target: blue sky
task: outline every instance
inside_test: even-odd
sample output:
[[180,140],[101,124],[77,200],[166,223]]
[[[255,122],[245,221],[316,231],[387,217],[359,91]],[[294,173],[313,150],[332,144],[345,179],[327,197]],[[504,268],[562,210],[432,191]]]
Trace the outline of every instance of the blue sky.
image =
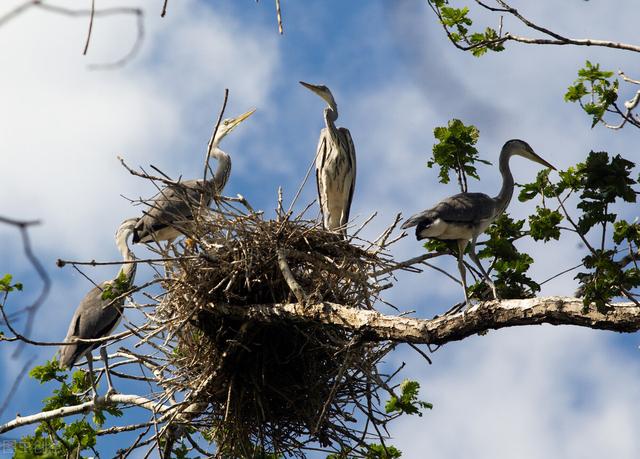
[[[561,101],[565,90],[587,58],[608,68],[637,72],[636,55],[586,48],[538,48],[512,44],[506,52],[477,59],[451,47],[424,2],[409,0],[390,2],[327,0],[283,3],[285,36],[277,36],[273,2],[203,1],[170,1],[167,17],[159,18],[160,2],[118,1],[98,5],[139,4],[146,10],[145,39],[140,55],[126,67],[113,71],[89,71],[86,64],[112,61],[126,53],[136,34],[132,18],[98,18],[87,58],[81,56],[87,22],[31,11],[0,28],[0,147],[3,169],[1,214],[16,218],[40,218],[44,223],[32,232],[33,243],[55,282],[32,336],[56,341],[63,337],[74,309],[91,285],[71,269],[56,269],[54,259],[118,259],[112,239],[117,223],[140,212],[121,197],[152,196],[153,186],[129,175],[114,158],[120,154],[132,165],[155,165],[173,176],[200,177],[205,148],[226,87],[231,89],[227,115],[234,116],[256,106],[256,114],[226,139],[221,147],[233,156],[233,170],[227,193],[242,193],[257,207],[271,213],[279,184],[291,198],[314,155],[324,107],[321,100],[297,84],[301,80],[326,84],[333,90],[341,112],[338,124],[350,128],[358,154],[358,179],[352,214],[361,221],[377,209],[379,214],[366,235],[374,237],[400,212],[407,216],[458,190],[437,183],[436,174],[425,167],[433,142],[433,128],[456,116],[480,129],[479,149],[484,158],[495,162],[501,145],[510,138],[523,138],[549,162],[563,169],[582,159],[592,148],[634,157],[637,132],[594,129],[576,106]],[[404,376],[421,379],[424,397],[436,405],[425,417],[403,419],[394,428],[395,443],[409,459],[429,455],[440,458],[637,457],[640,446],[637,436],[640,368],[637,337],[566,327],[543,326],[499,331],[445,346],[434,355],[434,365],[426,366],[420,357],[401,348],[388,363],[408,362]],[[614,12],[606,1],[513,2],[536,20],[566,34],[632,42],[637,39],[637,24],[624,19],[639,13],[635,0],[618,1]],[[416,309],[418,317],[431,317],[461,299],[460,289],[436,271],[400,276],[388,299],[404,310]],[[29,303],[38,284],[20,250],[17,232],[0,225],[0,273],[10,272],[28,288],[9,304],[16,308]],[[584,256],[575,239],[545,244],[523,242],[522,248],[536,254],[534,274],[540,280]],[[27,356],[50,359],[53,348],[30,349],[18,360],[11,359],[9,345],[1,346],[0,394],[6,392]],[[31,413],[49,390],[27,380],[2,419],[16,412]],[[481,181],[469,184],[472,190],[494,194],[500,185],[497,170],[484,166]],[[543,294],[571,294],[576,284],[570,274],[544,286]],[[516,158],[512,165],[518,183],[532,179],[538,169]],[[422,250],[412,237],[403,239],[395,248],[397,258],[414,256]],[[95,281],[112,277],[116,268],[86,270]],[[514,201],[508,211],[523,218],[532,208]],[[310,181],[300,203],[312,201],[316,187]],[[454,260],[439,259],[437,265],[456,273]],[[107,458],[113,443],[102,445]]]

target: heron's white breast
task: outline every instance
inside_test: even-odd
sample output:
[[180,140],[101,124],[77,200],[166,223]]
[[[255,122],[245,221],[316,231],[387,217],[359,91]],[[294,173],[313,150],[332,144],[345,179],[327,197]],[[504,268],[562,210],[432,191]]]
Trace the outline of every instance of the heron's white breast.
[[420,232],[420,236],[444,240],[472,239],[474,235],[473,229],[467,223],[459,223],[447,222],[439,218],[438,217],[431,225]]

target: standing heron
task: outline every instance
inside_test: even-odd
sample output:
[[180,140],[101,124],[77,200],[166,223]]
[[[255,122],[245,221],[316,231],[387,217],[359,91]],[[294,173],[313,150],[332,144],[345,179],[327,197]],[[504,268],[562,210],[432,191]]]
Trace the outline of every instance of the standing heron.
[[231,160],[230,156],[217,147],[223,138],[239,125],[243,121],[256,111],[253,109],[235,118],[226,119],[220,123],[216,133],[210,144],[210,156],[217,160],[217,168],[211,179],[205,181],[201,179],[183,181],[178,185],[171,185],[164,188],[155,196],[151,200],[150,208],[139,220],[134,229],[132,243],[146,243],[154,241],[158,242],[163,240],[172,241],[189,230],[193,221],[193,209],[199,207],[202,198],[207,207],[211,204],[214,196],[221,193],[229,178],[231,170]]
[[470,256],[492,289],[494,298],[497,298],[496,289],[494,284],[482,266],[475,249],[476,241],[479,235],[506,210],[512,197],[514,189],[514,180],[509,166],[509,162],[512,156],[520,156],[555,170],[553,166],[536,154],[528,144],[521,140],[514,139],[506,142],[502,148],[499,159],[499,168],[503,181],[501,189],[497,196],[492,198],[482,193],[461,193],[444,199],[433,207],[410,217],[401,227],[405,229],[416,226],[416,236],[417,240],[428,238],[457,241],[458,251],[458,264],[465,296],[466,303],[469,304],[466,281],[466,273],[463,257],[466,246],[470,242]]
[[[93,364],[92,351],[100,345],[100,353],[105,365],[105,370],[108,386],[108,393],[113,393],[113,388],[108,369],[108,360],[105,346],[98,343],[76,342],[77,339],[96,339],[109,336],[117,326],[123,314],[124,298],[112,299],[120,296],[132,285],[136,270],[135,256],[128,246],[127,239],[132,233],[138,219],[133,218],[123,221],[117,231],[115,236],[116,244],[125,262],[121,267],[115,279],[103,282],[89,291],[79,304],[73,316],[64,342],[73,343],[68,345],[61,345],[59,351],[61,368],[71,368],[82,356],[86,356],[91,378],[94,396],[98,396],[93,377]],[[105,298],[105,292],[111,292],[113,298]]]
[[310,84],[300,81],[303,86],[321,97],[327,102],[328,106],[324,111],[324,116],[326,127],[321,130],[315,162],[319,204],[322,212],[324,226],[327,230],[340,232],[345,237],[355,185],[356,173],[356,161],[355,148],[349,130],[342,127],[336,129],[335,122],[338,117],[337,105],[331,92],[326,86]]

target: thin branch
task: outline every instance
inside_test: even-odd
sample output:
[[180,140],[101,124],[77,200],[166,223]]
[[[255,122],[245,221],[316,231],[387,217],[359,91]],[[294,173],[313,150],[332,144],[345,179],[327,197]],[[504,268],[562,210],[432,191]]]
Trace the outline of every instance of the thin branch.
[[115,394],[109,394],[107,395],[98,397],[94,400],[77,405],[64,407],[52,410],[42,412],[27,416],[18,416],[14,419],[0,426],[0,434],[7,432],[20,427],[53,419],[61,418],[79,414],[87,414],[103,406],[130,405],[165,414],[174,408],[172,406],[162,405],[147,398],[135,395]]
[[283,25],[281,11],[280,0],[275,0],[277,17],[278,27],[279,34],[282,35],[283,33]]
[[[42,281],[43,285],[39,295],[33,303],[23,309],[27,313],[25,334],[30,334],[36,313],[48,295],[50,289],[51,283],[49,276],[38,258],[33,253],[28,231],[29,227],[39,224],[39,221],[20,221],[0,216],[0,223],[3,223],[15,226],[19,229],[22,240],[23,252],[26,258],[27,258]],[[14,358],[18,356],[22,349],[22,344],[16,348],[12,355]],[[3,317],[9,327],[9,325],[7,317],[3,307],[1,307]]]
[[421,263],[429,259],[449,254],[443,253],[436,253],[434,252],[425,254],[400,262],[394,263],[390,266],[381,270],[373,272],[372,276],[376,277],[391,272],[398,270],[405,269]]
[[46,3],[41,0],[30,0],[16,7],[0,17],[0,27],[24,13],[33,8],[37,8],[51,13],[69,17],[73,17],[90,16],[89,29],[84,47],[83,55],[86,55],[90,41],[94,18],[100,16],[129,15],[135,15],[137,18],[137,36],[129,52],[116,62],[104,64],[95,64],[89,65],[89,68],[96,69],[106,69],[120,67],[126,64],[136,55],[140,48],[144,37],[144,13],[140,8],[126,7],[116,7],[100,9],[95,9],[95,0],[92,0],[92,5],[90,9],[73,9]]
[[278,263],[280,269],[287,284],[291,290],[294,294],[296,298],[301,305],[305,304],[307,300],[307,296],[302,288],[296,280],[287,262],[285,253],[283,249],[277,249],[277,253]]
[[428,0],[428,4],[434,13],[438,18],[445,32],[449,39],[456,48],[464,51],[468,51],[483,47],[487,47],[502,44],[508,41],[513,41],[525,44],[546,45],[554,45],[561,46],[565,45],[606,47],[611,48],[635,52],[640,52],[640,46],[619,42],[607,40],[585,39],[580,39],[563,36],[535,23],[524,16],[516,9],[512,7],[506,2],[502,0],[495,1],[503,7],[501,8],[492,7],[481,1],[476,0],[476,3],[489,11],[509,14],[515,17],[529,28],[537,31],[552,38],[534,38],[517,35],[507,32],[503,35],[499,34],[498,38],[472,43],[461,44],[458,39],[454,37],[445,22],[440,12],[439,8],[435,6],[432,0]]
[[203,181],[206,182],[207,174],[208,167],[211,155],[211,151],[213,146],[214,141],[224,114],[228,100],[229,93],[229,89],[226,88],[224,92],[223,104],[221,108],[214,128],[212,132],[211,137],[208,144],[207,152],[205,161],[203,177]]
[[85,44],[83,51],[83,55],[86,55],[89,47],[92,32],[95,14],[95,0],[91,0],[91,7],[89,24],[87,36]]
[[84,265],[91,266],[122,265],[126,264],[153,263],[172,261],[179,261],[197,258],[203,258],[203,255],[184,255],[178,257],[156,258],[143,259],[125,260],[103,262],[99,262],[95,260],[87,261],[77,261],[57,259],[56,264],[57,267],[61,268],[68,264],[76,266]]

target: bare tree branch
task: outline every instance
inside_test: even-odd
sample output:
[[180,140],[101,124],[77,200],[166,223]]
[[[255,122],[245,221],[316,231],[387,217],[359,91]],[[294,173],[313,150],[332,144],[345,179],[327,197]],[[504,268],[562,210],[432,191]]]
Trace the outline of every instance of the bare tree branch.
[[264,322],[287,321],[300,323],[313,321],[333,325],[361,333],[364,340],[377,341],[393,341],[417,344],[430,344],[439,345],[458,340],[493,329],[548,323],[554,325],[572,325],[619,332],[635,332],[640,330],[640,308],[632,303],[616,303],[608,314],[599,313],[594,306],[585,310],[581,299],[570,297],[541,297],[521,300],[497,300],[480,303],[461,313],[429,319],[421,319],[383,315],[375,311],[355,309],[347,306],[327,302],[303,305],[296,303],[268,305],[240,306],[217,304],[206,305],[211,312],[227,316]]
[[94,20],[94,18],[99,16],[130,15],[136,16],[137,20],[137,36],[130,50],[121,58],[114,62],[102,64],[93,64],[88,67],[94,69],[108,69],[120,67],[130,61],[138,52],[144,38],[144,14],[142,10],[138,8],[128,7],[115,7],[99,9],[95,9],[95,1],[92,0],[92,4],[90,9],[73,9],[47,3],[42,0],[29,0],[11,10],[0,17],[0,27],[24,13],[34,8],[40,9],[51,13],[69,17],[77,17],[90,16],[89,28],[83,50],[83,54],[86,55],[91,37]]
[[94,400],[77,405],[64,407],[27,416],[18,416],[14,419],[0,426],[0,434],[24,426],[53,419],[88,413],[103,406],[127,404],[137,406],[158,413],[163,414],[171,411],[173,406],[163,405],[149,399],[136,395],[114,394],[109,394],[102,397],[98,397]]
[[[49,276],[37,256],[33,253],[29,236],[28,229],[31,226],[38,225],[40,221],[20,221],[0,216],[0,223],[2,223],[17,227],[21,234],[24,255],[29,261],[40,278],[43,284],[40,293],[33,303],[22,310],[27,313],[25,332],[26,335],[30,334],[36,312],[43,303],[48,295],[51,286],[51,282]],[[21,351],[22,345],[19,345],[11,356],[16,357]],[[9,326],[3,307],[4,305],[0,304],[0,308],[2,308],[3,317]]]
[[489,40],[484,40],[472,43],[455,39],[445,22],[440,12],[439,7],[436,7],[432,0],[427,0],[429,5],[440,21],[450,41],[459,49],[468,51],[483,47],[502,44],[508,41],[513,41],[525,44],[546,45],[556,45],[560,46],[567,45],[604,47],[635,52],[640,52],[640,46],[610,40],[590,39],[581,39],[563,36],[545,27],[538,25],[523,15],[504,0],[495,0],[499,7],[494,7],[480,0],[475,0],[476,3],[483,8],[493,12],[510,15],[516,18],[527,27],[543,34],[551,38],[535,38],[518,35],[508,32],[503,34],[499,34],[497,38]]

